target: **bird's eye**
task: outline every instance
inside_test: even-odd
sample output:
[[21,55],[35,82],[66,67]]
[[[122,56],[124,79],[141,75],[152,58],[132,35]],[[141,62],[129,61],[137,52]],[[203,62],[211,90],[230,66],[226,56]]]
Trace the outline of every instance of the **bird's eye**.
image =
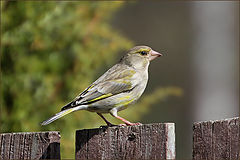
[[147,52],[145,51],[141,51],[140,54],[143,55],[147,55]]

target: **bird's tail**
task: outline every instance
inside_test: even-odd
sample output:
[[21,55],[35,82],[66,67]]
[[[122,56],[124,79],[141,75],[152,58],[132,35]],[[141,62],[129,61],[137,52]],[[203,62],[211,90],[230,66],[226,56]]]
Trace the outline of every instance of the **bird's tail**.
[[86,108],[86,106],[82,105],[84,106],[80,106],[64,110],[56,114],[50,118],[42,122],[41,125],[47,125],[60,118],[70,113],[78,110],[82,110]]

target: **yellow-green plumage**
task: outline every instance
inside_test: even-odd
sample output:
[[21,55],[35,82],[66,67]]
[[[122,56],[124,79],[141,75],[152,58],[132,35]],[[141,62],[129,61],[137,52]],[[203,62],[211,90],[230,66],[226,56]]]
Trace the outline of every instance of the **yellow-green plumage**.
[[[59,118],[74,111],[81,110],[87,110],[93,112],[97,112],[103,119],[102,113],[109,113],[115,117],[118,118],[128,125],[132,125],[133,124],[117,115],[117,112],[127,108],[125,107],[135,102],[142,94],[147,84],[148,78],[148,70],[149,62],[155,58],[162,55],[160,53],[153,51],[150,47],[144,46],[136,46],[128,51],[126,55],[115,65],[106,72],[93,83],[71,102],[62,108],[62,111],[57,114],[49,119],[43,122],[42,125],[46,125]],[[104,120],[108,125],[112,124],[104,118]]]
[[88,103],[92,102],[106,98],[112,96],[112,94],[110,93],[103,95],[96,98],[88,101]]

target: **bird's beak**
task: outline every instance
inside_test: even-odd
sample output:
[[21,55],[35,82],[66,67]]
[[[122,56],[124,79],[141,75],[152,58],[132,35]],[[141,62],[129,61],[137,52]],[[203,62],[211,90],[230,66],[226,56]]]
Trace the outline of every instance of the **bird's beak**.
[[153,50],[151,50],[150,53],[150,61],[158,57],[162,56],[162,54]]

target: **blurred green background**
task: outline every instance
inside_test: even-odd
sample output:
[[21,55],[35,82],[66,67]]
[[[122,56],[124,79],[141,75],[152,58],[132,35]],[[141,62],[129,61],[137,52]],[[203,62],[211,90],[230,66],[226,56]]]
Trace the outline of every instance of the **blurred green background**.
[[[152,62],[149,69],[149,82],[145,92],[137,104],[118,114],[133,122],[151,123],[158,122],[175,122],[176,128],[177,159],[191,159],[192,123],[196,121],[220,119],[238,116],[239,110],[239,2],[223,2],[141,1],[123,2],[101,1],[57,2],[51,1],[45,2],[37,1],[1,1],[1,89],[0,132],[26,132],[56,130],[61,132],[61,158],[74,158],[74,147],[75,131],[79,129],[99,127],[101,125],[105,125],[102,119],[94,113],[83,111],[73,113],[62,118],[47,126],[40,126],[40,122],[48,118],[60,110],[62,106],[70,101],[114,64],[127,50],[136,45],[148,45],[165,56]],[[105,117],[115,124],[122,123],[108,115]]]

